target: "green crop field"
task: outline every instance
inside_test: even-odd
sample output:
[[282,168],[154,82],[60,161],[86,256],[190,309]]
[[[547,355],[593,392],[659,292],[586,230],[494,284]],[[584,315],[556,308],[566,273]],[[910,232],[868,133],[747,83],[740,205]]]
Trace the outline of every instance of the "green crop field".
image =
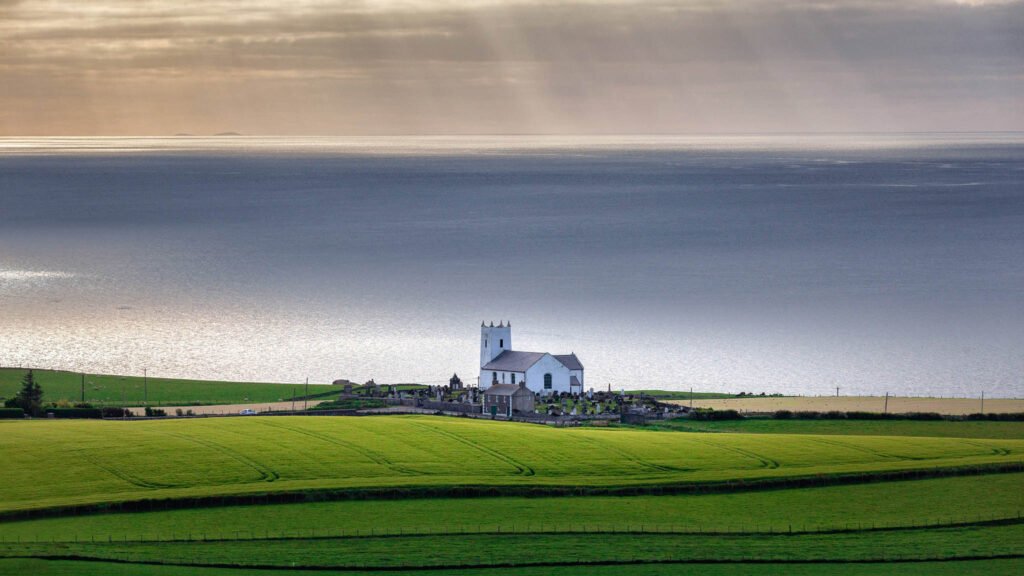
[[[153,406],[165,406],[211,404],[232,404],[248,402],[272,402],[291,399],[292,395],[303,396],[305,392],[305,384],[286,384],[195,380],[132,376],[85,374],[84,400],[97,406],[142,405],[144,398]],[[44,402],[56,402],[61,401],[80,402],[82,398],[82,373],[34,369],[34,374],[44,393]],[[21,382],[27,370],[18,368],[0,368],[0,397],[7,398],[13,397],[21,387]],[[310,383],[309,394],[328,394],[340,391],[338,387]]]
[[716,432],[788,434],[898,436],[1008,439],[1024,439],[1024,422],[956,421],[876,420],[781,420],[762,418],[750,418],[742,420],[712,421],[699,421],[682,418],[652,424],[649,428],[657,430],[675,430],[687,432]]
[[836,431],[692,433],[625,428],[566,428],[432,416],[327,417],[291,416],[145,421],[0,421],[0,455],[5,463],[0,502],[0,573],[81,574],[188,574],[218,576],[270,569],[276,574],[304,568],[358,574],[368,569],[420,575],[453,569],[464,575],[614,574],[618,576],[669,574],[946,574],[983,571],[989,574],[1017,574],[1024,565],[1024,438],[987,421],[967,435],[857,435]]
[[0,446],[7,468],[0,494],[0,511],[123,501],[319,489],[460,486],[608,486],[657,485],[883,472],[1024,462],[1024,440],[744,434],[688,434],[585,428],[569,429],[455,418],[382,416],[353,418],[309,417],[260,417],[134,422],[104,421],[10,421],[0,424]]

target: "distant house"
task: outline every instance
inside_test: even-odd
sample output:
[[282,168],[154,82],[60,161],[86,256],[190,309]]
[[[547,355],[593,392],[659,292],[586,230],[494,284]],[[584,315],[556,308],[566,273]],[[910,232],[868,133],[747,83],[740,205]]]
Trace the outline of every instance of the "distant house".
[[484,391],[483,413],[495,416],[511,417],[514,413],[534,413],[534,393],[527,388],[524,380],[518,384],[499,384],[493,385]]
[[498,326],[481,324],[481,368],[479,384],[480,389],[487,389],[496,384],[516,384],[525,380],[529,389],[536,393],[543,395],[565,392],[582,394],[584,385],[584,367],[574,353],[563,355],[554,355],[544,352],[531,352],[513,351],[511,341],[511,325],[501,322]]

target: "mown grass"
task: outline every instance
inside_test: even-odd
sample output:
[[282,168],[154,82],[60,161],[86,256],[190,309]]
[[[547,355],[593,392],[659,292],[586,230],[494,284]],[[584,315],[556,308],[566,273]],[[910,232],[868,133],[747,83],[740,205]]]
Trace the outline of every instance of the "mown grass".
[[43,519],[0,524],[4,539],[39,540],[141,539],[234,538],[309,536],[312,528],[319,534],[367,534],[384,529],[402,533],[471,532],[602,530],[672,530],[701,532],[756,531],[773,532],[917,525],[1017,517],[1024,509],[1024,474],[993,475],[812,488],[699,495],[606,497],[520,497],[457,499],[445,498],[390,501],[350,501],[195,509]]
[[1024,523],[1014,525],[827,534],[692,535],[664,534],[547,534],[479,535],[441,536],[244,540],[233,541],[66,543],[0,544],[0,556],[20,555],[57,557],[62,556],[233,566],[336,567],[367,567],[490,566],[560,563],[575,565],[591,562],[644,561],[760,560],[777,561],[861,561],[895,559],[915,559],[928,560],[993,557],[1022,554],[1020,544],[1024,539]]
[[768,434],[862,435],[881,436],[942,437],[1004,439],[1024,439],[1024,422],[954,421],[873,420],[780,420],[763,418],[726,421],[701,421],[684,418],[649,424],[647,428],[653,430],[671,430],[701,432],[722,432]]
[[744,434],[694,434],[602,429],[553,429],[541,426],[454,418],[410,416],[343,418],[317,417],[263,417],[135,422],[101,421],[13,421],[0,424],[0,457],[5,463],[5,480],[0,486],[0,511],[132,500],[360,487],[517,486],[612,486],[653,485],[829,475],[1021,462],[1024,458],[1024,441],[1004,439],[918,438]]
[[[881,563],[849,564],[834,563],[800,564],[691,564],[591,566],[563,566],[556,569],[559,576],[674,576],[683,575],[720,576],[875,576],[897,575],[916,576],[962,576],[966,574],[985,574],[989,576],[1017,576],[1024,572],[1024,560],[1010,559],[961,562]],[[28,559],[0,560],[0,574],[31,574],[41,576],[240,576],[279,576],[283,574],[302,576],[379,576],[382,572],[228,569],[105,563],[101,562],[51,561]],[[462,576],[550,576],[553,572],[551,567],[479,569],[460,570],[456,573]],[[395,576],[422,576],[439,574],[436,570],[423,571],[390,571],[386,573]]]
[[[179,379],[133,376],[86,374],[85,401],[97,405],[139,405],[147,398],[150,405],[230,404],[248,402],[275,402],[281,400],[290,400],[293,394],[298,397],[305,395],[305,384],[287,384]],[[80,402],[82,374],[73,372],[45,370],[34,370],[34,375],[43,389],[45,402],[55,402],[59,401]],[[27,370],[19,368],[0,368],[0,397],[12,398],[21,387],[21,382]],[[341,391],[339,387],[310,383],[309,388],[310,395]]]

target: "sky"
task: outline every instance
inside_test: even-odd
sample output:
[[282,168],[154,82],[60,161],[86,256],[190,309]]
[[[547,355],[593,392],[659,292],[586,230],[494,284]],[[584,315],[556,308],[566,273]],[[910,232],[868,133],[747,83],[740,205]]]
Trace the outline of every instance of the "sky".
[[1024,130],[1024,0],[463,0],[230,0],[0,0],[0,136],[211,134],[230,131],[256,135],[469,134],[598,134]]

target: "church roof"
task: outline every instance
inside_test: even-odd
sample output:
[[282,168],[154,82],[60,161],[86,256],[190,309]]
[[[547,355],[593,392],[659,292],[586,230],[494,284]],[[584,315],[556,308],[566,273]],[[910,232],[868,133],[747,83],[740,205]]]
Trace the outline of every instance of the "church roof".
[[567,355],[553,355],[556,359],[570,370],[584,370],[583,366],[574,353]]
[[546,354],[542,353],[532,352],[523,352],[507,350],[500,354],[484,366],[483,369],[488,370],[495,370],[517,372],[524,372]]
[[507,396],[513,396],[520,390],[527,390],[526,388],[516,384],[496,384],[484,390],[484,394]]
[[[524,372],[543,357],[546,353],[532,352],[526,352],[506,350],[481,368],[487,370],[517,372]],[[574,354],[567,355],[551,355],[569,370],[583,370],[583,366]]]
[[577,377],[574,374],[570,379],[570,387],[580,387],[582,386],[580,382]]

